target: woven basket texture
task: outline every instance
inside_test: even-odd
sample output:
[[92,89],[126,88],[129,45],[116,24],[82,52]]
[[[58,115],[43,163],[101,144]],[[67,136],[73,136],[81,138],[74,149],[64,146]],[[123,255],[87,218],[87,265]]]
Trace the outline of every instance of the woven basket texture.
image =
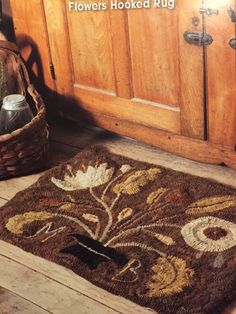
[[46,120],[45,106],[41,97],[30,83],[27,71],[24,63],[15,44],[5,41],[0,41],[0,102],[2,105],[2,98],[9,94],[19,93],[26,96],[32,110],[35,114],[31,122],[9,134],[0,135],[0,179],[5,179],[10,177],[22,175],[31,173],[44,167],[46,160],[46,155],[48,151],[48,126]]

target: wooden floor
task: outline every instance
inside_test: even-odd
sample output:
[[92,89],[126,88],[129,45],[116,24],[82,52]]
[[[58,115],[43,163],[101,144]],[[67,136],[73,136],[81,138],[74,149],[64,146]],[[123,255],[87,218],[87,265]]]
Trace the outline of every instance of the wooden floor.
[[[153,313],[153,311],[139,306],[123,298],[111,294],[93,285],[69,270],[26,252],[0,240],[0,314],[44,314],[48,313],[71,314],[89,314],[124,313],[130,314]],[[81,129],[74,125],[69,124],[64,126],[51,128],[51,165],[57,165],[60,161],[64,161],[73,156],[86,146],[96,144],[102,144],[115,153],[120,154],[143,161],[152,163],[206,178],[210,178],[222,183],[227,184],[236,188],[236,172],[225,167],[201,164],[181,158],[126,138],[119,137],[95,128]],[[29,186],[39,178],[43,173],[8,180],[0,181],[0,206],[10,199],[18,192]],[[236,303],[226,310],[225,314],[236,313]]]

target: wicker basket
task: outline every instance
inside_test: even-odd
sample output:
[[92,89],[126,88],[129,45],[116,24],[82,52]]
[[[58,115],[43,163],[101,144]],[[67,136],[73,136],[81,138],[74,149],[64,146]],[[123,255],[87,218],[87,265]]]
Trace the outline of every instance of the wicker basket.
[[46,159],[45,156],[48,150],[48,126],[45,117],[45,107],[41,97],[30,83],[27,70],[26,69],[23,61],[18,52],[17,46],[11,43],[3,41],[0,41],[0,59],[3,55],[6,59],[4,64],[6,64],[6,60],[9,60],[7,56],[11,56],[12,67],[10,65],[11,73],[11,80],[17,81],[17,86],[14,87],[16,92],[20,93],[26,96],[28,101],[30,104],[32,109],[35,113],[35,115],[31,122],[9,134],[1,135],[0,138],[0,179],[26,174],[42,168]]

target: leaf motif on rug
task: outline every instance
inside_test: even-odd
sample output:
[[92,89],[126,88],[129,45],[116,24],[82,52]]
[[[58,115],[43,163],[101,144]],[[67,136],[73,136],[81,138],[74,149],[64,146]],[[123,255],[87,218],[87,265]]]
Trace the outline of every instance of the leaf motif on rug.
[[10,218],[8,221],[6,225],[6,229],[14,234],[20,235],[23,234],[24,228],[26,226],[36,221],[44,221],[50,219],[54,217],[51,213],[46,211],[36,212],[31,211],[23,214],[16,215]]
[[186,209],[186,213],[189,214],[195,215],[207,213],[212,213],[224,210],[225,209],[232,207],[236,207],[236,197],[231,195],[227,196],[220,196],[202,199],[197,201],[193,203]]
[[143,186],[144,186],[150,182],[155,180],[160,172],[160,169],[156,168],[151,168],[153,169],[145,170],[141,170],[137,171],[133,174],[120,183],[116,184],[113,188],[113,192],[116,194],[125,194],[130,195],[137,194]]

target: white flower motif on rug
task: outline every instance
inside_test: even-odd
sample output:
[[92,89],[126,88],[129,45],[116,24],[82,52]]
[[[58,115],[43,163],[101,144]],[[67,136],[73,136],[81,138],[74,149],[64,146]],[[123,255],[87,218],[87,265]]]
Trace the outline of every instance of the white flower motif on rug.
[[75,175],[71,173],[71,176],[65,173],[64,180],[60,180],[55,178],[56,177],[52,177],[51,180],[57,187],[66,191],[72,191],[79,190],[96,187],[104,184],[108,182],[112,177],[114,172],[114,168],[107,168],[107,165],[108,164],[104,163],[97,166],[91,167],[93,166],[88,166],[86,172],[79,170]]
[[235,246],[236,244],[236,224],[216,217],[208,216],[206,217],[202,217],[192,221],[184,226],[181,231],[181,233],[186,243],[191,247],[199,251],[206,252],[222,252]]

